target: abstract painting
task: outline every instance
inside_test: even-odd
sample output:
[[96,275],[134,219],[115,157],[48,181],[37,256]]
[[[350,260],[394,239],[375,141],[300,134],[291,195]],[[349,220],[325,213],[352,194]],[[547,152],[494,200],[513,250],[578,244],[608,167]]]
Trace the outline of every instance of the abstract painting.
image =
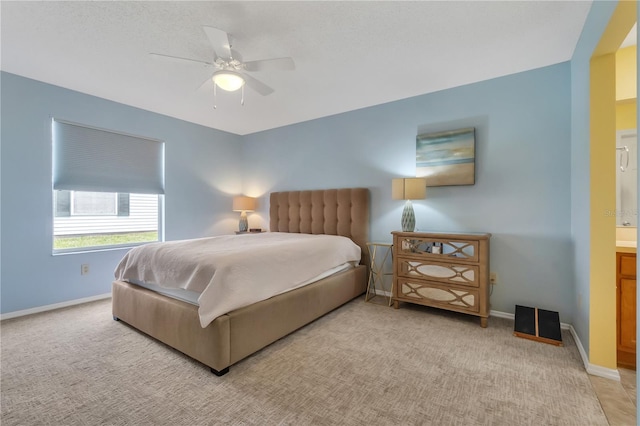
[[416,139],[416,177],[422,177],[426,178],[428,186],[475,185],[475,128],[466,128],[457,130],[418,135]]

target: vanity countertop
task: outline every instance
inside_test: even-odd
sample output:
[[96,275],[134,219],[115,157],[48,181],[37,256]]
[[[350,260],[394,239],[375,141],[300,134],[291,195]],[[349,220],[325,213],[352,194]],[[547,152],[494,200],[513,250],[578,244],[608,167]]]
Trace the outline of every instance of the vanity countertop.
[[619,252],[632,253],[636,253],[637,247],[637,241],[636,241],[617,240],[619,241],[616,241],[616,251]]

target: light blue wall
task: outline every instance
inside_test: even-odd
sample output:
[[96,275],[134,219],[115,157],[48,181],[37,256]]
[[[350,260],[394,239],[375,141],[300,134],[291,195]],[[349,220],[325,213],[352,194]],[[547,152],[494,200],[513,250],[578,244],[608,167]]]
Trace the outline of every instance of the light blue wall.
[[[231,211],[231,194],[241,193],[241,137],[57,87],[3,72],[0,76],[1,104],[1,144],[0,148],[1,194],[1,235],[0,312],[5,313],[108,293],[113,279],[113,270],[126,250],[119,250],[52,256],[52,204],[50,119],[55,117],[92,126],[165,140],[166,165],[165,228],[167,240],[199,237],[231,232],[237,224],[237,215]],[[84,263],[90,263],[90,274],[81,277],[79,266]]]
[[575,285],[573,305],[575,313],[573,325],[587,354],[589,353],[589,345],[590,255],[590,167],[589,95],[590,73],[589,64],[591,56],[601,37],[617,5],[617,2],[594,2],[592,6],[571,61],[571,214],[572,260]]
[[[420,133],[475,126],[477,141],[477,174],[474,186],[429,188],[426,200],[415,202],[418,230],[492,232],[491,270],[497,272],[499,281],[492,294],[492,309],[513,313],[516,303],[559,311],[563,322],[572,322],[574,306],[570,211],[570,65],[566,63],[241,137],[206,128],[8,74],[2,74],[2,313],[91,296],[108,292],[114,266],[125,252],[121,250],[51,257],[51,157],[48,124],[50,116],[129,133],[158,138],[167,141],[166,239],[188,238],[231,232],[237,224],[236,215],[228,211],[230,202],[225,192],[262,196],[259,211],[249,217],[250,226],[268,228],[268,191],[360,186],[369,187],[372,195],[371,240],[390,241],[390,231],[398,229],[403,202],[391,201],[390,186],[391,178],[415,174],[415,136]],[[87,277],[79,274],[81,263],[91,263],[92,272]]]
[[390,241],[390,231],[398,230],[403,203],[391,200],[391,178],[415,175],[415,138],[418,133],[475,126],[477,142],[476,163],[476,184],[472,186],[428,188],[426,200],[414,202],[418,230],[491,232],[491,270],[497,272],[499,281],[491,297],[492,309],[513,313],[516,303],[559,311],[562,321],[572,323],[574,302],[570,211],[571,205],[570,64],[564,63],[552,66],[351,112],[245,136],[244,150],[245,170],[244,190],[254,196],[264,195],[261,212],[248,218],[268,227],[268,193],[275,190],[310,189],[361,186],[371,189],[371,240]]

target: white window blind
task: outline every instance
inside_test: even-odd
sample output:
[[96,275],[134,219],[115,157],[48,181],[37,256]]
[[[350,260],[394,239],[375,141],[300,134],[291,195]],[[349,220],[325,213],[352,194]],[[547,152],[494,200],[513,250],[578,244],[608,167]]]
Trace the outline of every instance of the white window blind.
[[84,126],[54,119],[53,124],[53,189],[62,190],[153,194],[164,194],[164,142],[156,140],[129,135]]

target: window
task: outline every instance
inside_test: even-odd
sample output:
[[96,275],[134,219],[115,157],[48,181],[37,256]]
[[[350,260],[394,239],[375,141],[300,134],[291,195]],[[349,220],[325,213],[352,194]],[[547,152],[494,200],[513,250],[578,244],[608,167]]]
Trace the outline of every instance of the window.
[[85,192],[77,192],[73,191],[71,199],[71,216],[115,216],[117,213],[117,193]]
[[146,242],[158,241],[159,205],[159,196],[155,194],[139,194],[54,190],[54,240],[53,247],[55,251],[74,250],[110,246],[129,245]]
[[53,253],[132,245],[161,240],[162,195],[164,191],[164,144],[159,141],[91,128],[57,120],[53,121]]
[[54,192],[55,217],[74,216],[129,216],[130,208],[130,194],[126,193],[87,192],[59,190]]

